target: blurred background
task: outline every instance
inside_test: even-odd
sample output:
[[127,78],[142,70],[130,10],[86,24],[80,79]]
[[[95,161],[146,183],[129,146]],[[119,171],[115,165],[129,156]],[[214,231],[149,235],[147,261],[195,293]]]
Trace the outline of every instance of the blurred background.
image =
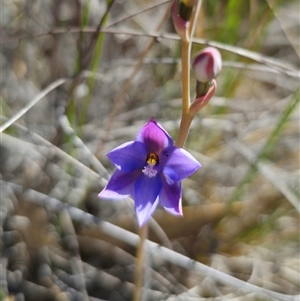
[[[154,117],[176,138],[181,115],[181,81],[180,44],[170,18],[170,1],[122,0],[1,0],[1,126],[17,114],[21,114],[1,134],[0,146],[1,198],[1,282],[0,300],[11,301],[34,300],[131,300],[134,287],[135,248],[104,233],[98,226],[85,222],[84,212],[136,233],[137,227],[132,201],[110,202],[96,198],[114,169],[106,155],[112,148],[133,139],[145,122]],[[202,4],[192,49],[193,54],[207,45],[217,46],[223,56],[223,68],[217,79],[218,87],[216,95],[194,120],[185,148],[199,160],[203,167],[183,184],[184,218],[173,217],[160,208],[154,215],[157,225],[150,226],[150,239],[200,262],[247,282],[278,292],[290,295],[299,294],[300,281],[299,232],[299,71],[300,40],[299,2],[295,0],[212,1],[204,0]],[[253,294],[246,295],[209,278],[151,257],[148,279],[148,300],[258,300]],[[79,208],[83,219],[77,219],[65,208]],[[195,79],[191,73],[191,94],[194,98]]]

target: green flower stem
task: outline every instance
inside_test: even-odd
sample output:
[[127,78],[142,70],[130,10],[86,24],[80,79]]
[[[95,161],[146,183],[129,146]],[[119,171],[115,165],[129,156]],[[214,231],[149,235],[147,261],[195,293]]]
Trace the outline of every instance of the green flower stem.
[[94,46],[93,42],[90,47],[92,47],[87,49],[87,55],[89,55],[89,51],[93,51],[93,54],[91,62],[91,70],[93,74],[93,76],[89,78],[88,83],[88,89],[89,87],[88,93],[84,100],[81,115],[79,119],[79,123],[80,125],[84,125],[86,121],[89,107],[94,89],[96,78],[96,73],[99,66],[100,58],[101,56],[104,43],[105,33],[101,33],[101,29],[107,24],[111,8],[114,3],[114,0],[107,0],[107,9],[100,22],[97,29],[96,36],[95,35],[96,42]]
[[182,107],[183,113],[184,115],[188,115],[189,111],[190,101],[190,46],[190,42],[182,41],[181,44],[181,50],[182,70]]
[[[190,107],[191,103],[190,98],[190,74],[191,48],[192,44],[190,41],[194,34],[195,30],[196,23],[198,18],[202,2],[201,0],[198,0],[196,8],[192,13],[190,20],[190,30],[187,41],[183,40],[181,42],[181,50],[182,72],[182,114],[180,126],[178,135],[177,139],[175,143],[178,147],[183,147],[187,137],[191,123],[195,116],[196,112],[191,112]],[[196,2],[189,0],[182,1],[187,5],[192,5]]]
[[188,134],[190,125],[193,119],[194,118],[189,115],[190,105],[190,49],[190,41],[181,41],[181,49],[182,71],[182,114],[180,127],[178,136],[176,141],[176,145],[183,148],[185,141]]
[[148,234],[148,224],[146,223],[145,225],[139,228],[139,238],[140,238],[137,249],[137,259],[135,273],[135,282],[134,301],[138,301],[142,300],[142,296],[143,292],[142,290],[143,284],[144,267],[145,259],[144,261],[145,251],[144,253],[145,242],[147,238]]
[[192,117],[187,114],[182,114],[182,116],[179,131],[177,139],[175,144],[179,147],[183,147],[189,131],[190,126],[194,116],[192,116]]

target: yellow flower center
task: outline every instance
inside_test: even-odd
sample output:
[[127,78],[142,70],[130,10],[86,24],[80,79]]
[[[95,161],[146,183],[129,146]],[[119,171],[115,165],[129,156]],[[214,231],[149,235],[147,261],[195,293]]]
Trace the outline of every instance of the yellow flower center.
[[148,154],[146,162],[148,162],[146,163],[152,166],[155,166],[158,162],[159,157],[157,157],[159,156],[155,153],[152,152]]
[[158,164],[159,158],[157,154],[152,152],[150,152],[147,156],[146,163],[148,163],[144,167],[142,171],[144,174],[150,178],[154,177],[156,176],[158,172],[158,168],[156,165]]

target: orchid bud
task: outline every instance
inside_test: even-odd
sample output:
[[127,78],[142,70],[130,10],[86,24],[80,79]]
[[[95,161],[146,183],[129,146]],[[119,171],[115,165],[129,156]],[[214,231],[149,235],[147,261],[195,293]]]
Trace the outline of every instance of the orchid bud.
[[192,63],[192,67],[194,71],[197,81],[205,83],[205,82],[209,82],[217,76],[220,71],[222,67],[222,60],[220,52],[215,48],[213,47],[207,47],[195,55],[195,56]]
[[176,31],[181,38],[182,40],[187,41],[189,40],[189,31],[188,31],[190,23],[189,20],[190,20],[194,4],[194,1],[180,0],[175,0],[172,7],[172,17],[174,26]]
[[192,67],[197,80],[196,89],[197,98],[198,97],[205,95],[211,86],[211,81],[217,76],[220,71],[222,67],[222,60],[220,52],[216,48],[212,47],[207,47],[195,55],[192,63]]

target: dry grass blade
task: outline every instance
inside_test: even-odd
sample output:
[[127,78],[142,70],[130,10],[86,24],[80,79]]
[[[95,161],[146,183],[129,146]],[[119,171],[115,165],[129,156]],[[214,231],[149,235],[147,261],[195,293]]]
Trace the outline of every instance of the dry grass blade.
[[[297,71],[297,68],[280,61],[281,60],[272,59],[261,54],[235,46],[228,45],[218,42],[205,40],[207,39],[194,38],[192,43],[203,45],[215,47],[222,50],[230,52],[238,55],[252,60],[265,65],[276,70],[281,73],[297,78],[300,78],[300,71]],[[100,31],[103,33],[112,34],[123,34],[135,36],[150,37],[158,39],[162,39],[179,41],[179,37],[175,34],[163,33],[155,33],[157,32],[146,33],[131,29],[122,29],[122,32],[118,29],[106,28]],[[93,28],[87,27],[83,29],[81,28],[68,28],[70,29],[58,28],[54,29],[49,32],[37,34],[33,37],[38,37],[46,35],[57,35],[71,33],[78,33],[82,32],[87,33],[95,33],[97,29]],[[4,43],[8,43],[8,41],[4,41]]]
[[[279,301],[296,301],[299,296],[290,296],[270,291],[251,284],[238,279],[193,260],[183,255],[169,249],[160,246],[150,241],[147,241],[147,247],[155,254],[159,255],[164,260],[182,268],[195,271],[200,274],[230,286],[241,291],[251,293],[255,293],[266,298],[275,299]],[[23,197],[26,201],[46,208],[51,211],[58,212],[63,209],[67,210],[73,220],[79,222],[84,225],[88,226],[97,224],[103,232],[112,237],[134,246],[138,245],[139,239],[137,235],[106,222],[100,220],[94,216],[79,209],[63,203],[56,199],[52,198],[33,190],[28,190],[24,193]],[[21,188],[18,185],[10,183],[5,183],[13,188],[12,189],[18,190]]]
[[275,172],[274,171],[275,168],[271,166],[270,162],[267,163],[265,160],[258,161],[256,155],[248,148],[239,141],[232,141],[228,143],[235,149],[235,150],[243,155],[250,163],[255,165],[262,174],[280,191],[298,212],[300,214],[300,199],[296,197],[296,196],[290,189],[283,179],[279,178],[281,173],[279,169]]
[[5,130],[25,114],[35,105],[43,98],[52,91],[58,87],[62,85],[68,81],[69,80],[65,78],[61,78],[61,79],[56,80],[43,90],[27,104],[24,108],[19,111],[12,117],[3,124],[0,128],[0,132],[2,132]]

